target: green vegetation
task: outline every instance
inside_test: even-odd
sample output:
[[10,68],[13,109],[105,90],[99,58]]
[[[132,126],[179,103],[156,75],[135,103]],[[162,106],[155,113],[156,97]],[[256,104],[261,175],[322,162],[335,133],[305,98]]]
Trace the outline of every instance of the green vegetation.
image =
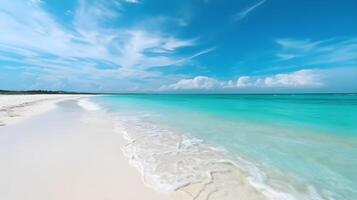
[[3,94],[9,95],[22,94],[97,94],[95,93],[77,92],[59,91],[40,90],[32,90],[20,91],[4,90],[0,90],[0,95]]

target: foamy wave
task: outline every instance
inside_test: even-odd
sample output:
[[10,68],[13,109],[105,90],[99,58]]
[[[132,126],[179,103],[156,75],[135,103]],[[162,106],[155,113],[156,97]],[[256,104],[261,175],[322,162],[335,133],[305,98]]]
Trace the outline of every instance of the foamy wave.
[[117,120],[118,124],[117,128],[129,143],[122,149],[124,153],[130,160],[131,164],[140,170],[143,176],[144,182],[160,191],[166,192],[179,190],[185,192],[195,199],[212,195],[227,195],[231,197],[226,199],[235,199],[242,190],[236,188],[244,188],[245,192],[263,199],[265,198],[259,195],[249,184],[246,173],[235,165],[232,161],[227,159],[225,152],[218,149],[210,147],[201,140],[188,137],[173,130],[169,127],[138,119],[120,117]]
[[117,130],[121,133],[128,142],[122,149],[125,155],[129,158],[132,165],[139,169],[142,174],[144,182],[148,185],[162,192],[179,191],[185,192],[193,199],[237,199],[237,197],[244,197],[255,199],[291,200],[308,199],[318,200],[323,199],[316,191],[310,188],[309,194],[302,194],[279,191],[273,188],[267,183],[268,179],[267,175],[255,165],[241,158],[231,158],[226,151],[208,144],[201,140],[187,136],[170,127],[164,125],[151,122],[143,118],[130,116],[130,117],[121,116],[116,117],[117,125]]
[[83,98],[85,99],[81,98],[83,99],[78,100],[77,103],[79,106],[86,110],[91,111],[97,111],[102,109],[96,104],[89,99],[87,98]]

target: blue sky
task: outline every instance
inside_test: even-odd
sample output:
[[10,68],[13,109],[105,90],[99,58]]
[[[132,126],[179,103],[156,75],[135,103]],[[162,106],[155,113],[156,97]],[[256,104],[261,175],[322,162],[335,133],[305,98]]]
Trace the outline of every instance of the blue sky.
[[3,0],[0,5],[0,88],[20,90],[27,89],[38,89],[107,92],[273,92],[357,92],[357,0],[332,1],[320,0],[60,0],[19,0],[7,1]]

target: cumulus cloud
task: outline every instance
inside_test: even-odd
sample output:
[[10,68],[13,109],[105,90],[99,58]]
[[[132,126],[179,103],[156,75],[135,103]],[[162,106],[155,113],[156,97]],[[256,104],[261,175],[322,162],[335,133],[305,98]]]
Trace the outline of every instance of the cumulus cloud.
[[178,90],[217,90],[228,89],[251,88],[310,88],[319,87],[323,85],[323,74],[319,70],[306,69],[288,73],[284,73],[267,76],[243,76],[239,77],[235,80],[227,80],[229,81],[219,80],[204,76],[198,76],[191,79],[184,79],[170,85],[165,85],[160,88],[161,91]]
[[222,83],[219,81],[213,78],[211,78],[204,76],[198,76],[191,79],[184,79],[180,80],[176,83],[170,85],[164,86],[163,86],[158,90],[164,90],[162,91],[169,90],[206,90],[216,88],[220,88]]
[[238,78],[235,86],[239,88],[244,87],[253,86],[257,84],[253,83],[251,79],[252,79],[251,77],[247,76],[242,76]]
[[320,73],[318,71],[309,69],[305,69],[290,73],[282,74],[284,73],[265,77],[253,77],[247,76],[239,77],[236,85],[238,88],[251,87],[290,87],[294,88],[299,87],[313,87],[320,86],[324,83],[320,82],[322,78]]

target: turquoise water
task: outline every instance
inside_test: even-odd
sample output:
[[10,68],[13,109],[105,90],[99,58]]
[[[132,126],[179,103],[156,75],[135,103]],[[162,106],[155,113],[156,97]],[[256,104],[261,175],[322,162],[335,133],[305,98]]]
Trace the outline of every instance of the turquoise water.
[[129,95],[103,96],[94,98],[98,103],[112,113],[127,117],[140,116],[153,123],[164,124],[192,137],[203,140],[208,143],[225,149],[232,156],[254,164],[254,166],[265,174],[261,182],[278,191],[282,191],[308,199],[324,199],[353,200],[357,199],[357,95],[352,94],[292,95],[267,95]]

